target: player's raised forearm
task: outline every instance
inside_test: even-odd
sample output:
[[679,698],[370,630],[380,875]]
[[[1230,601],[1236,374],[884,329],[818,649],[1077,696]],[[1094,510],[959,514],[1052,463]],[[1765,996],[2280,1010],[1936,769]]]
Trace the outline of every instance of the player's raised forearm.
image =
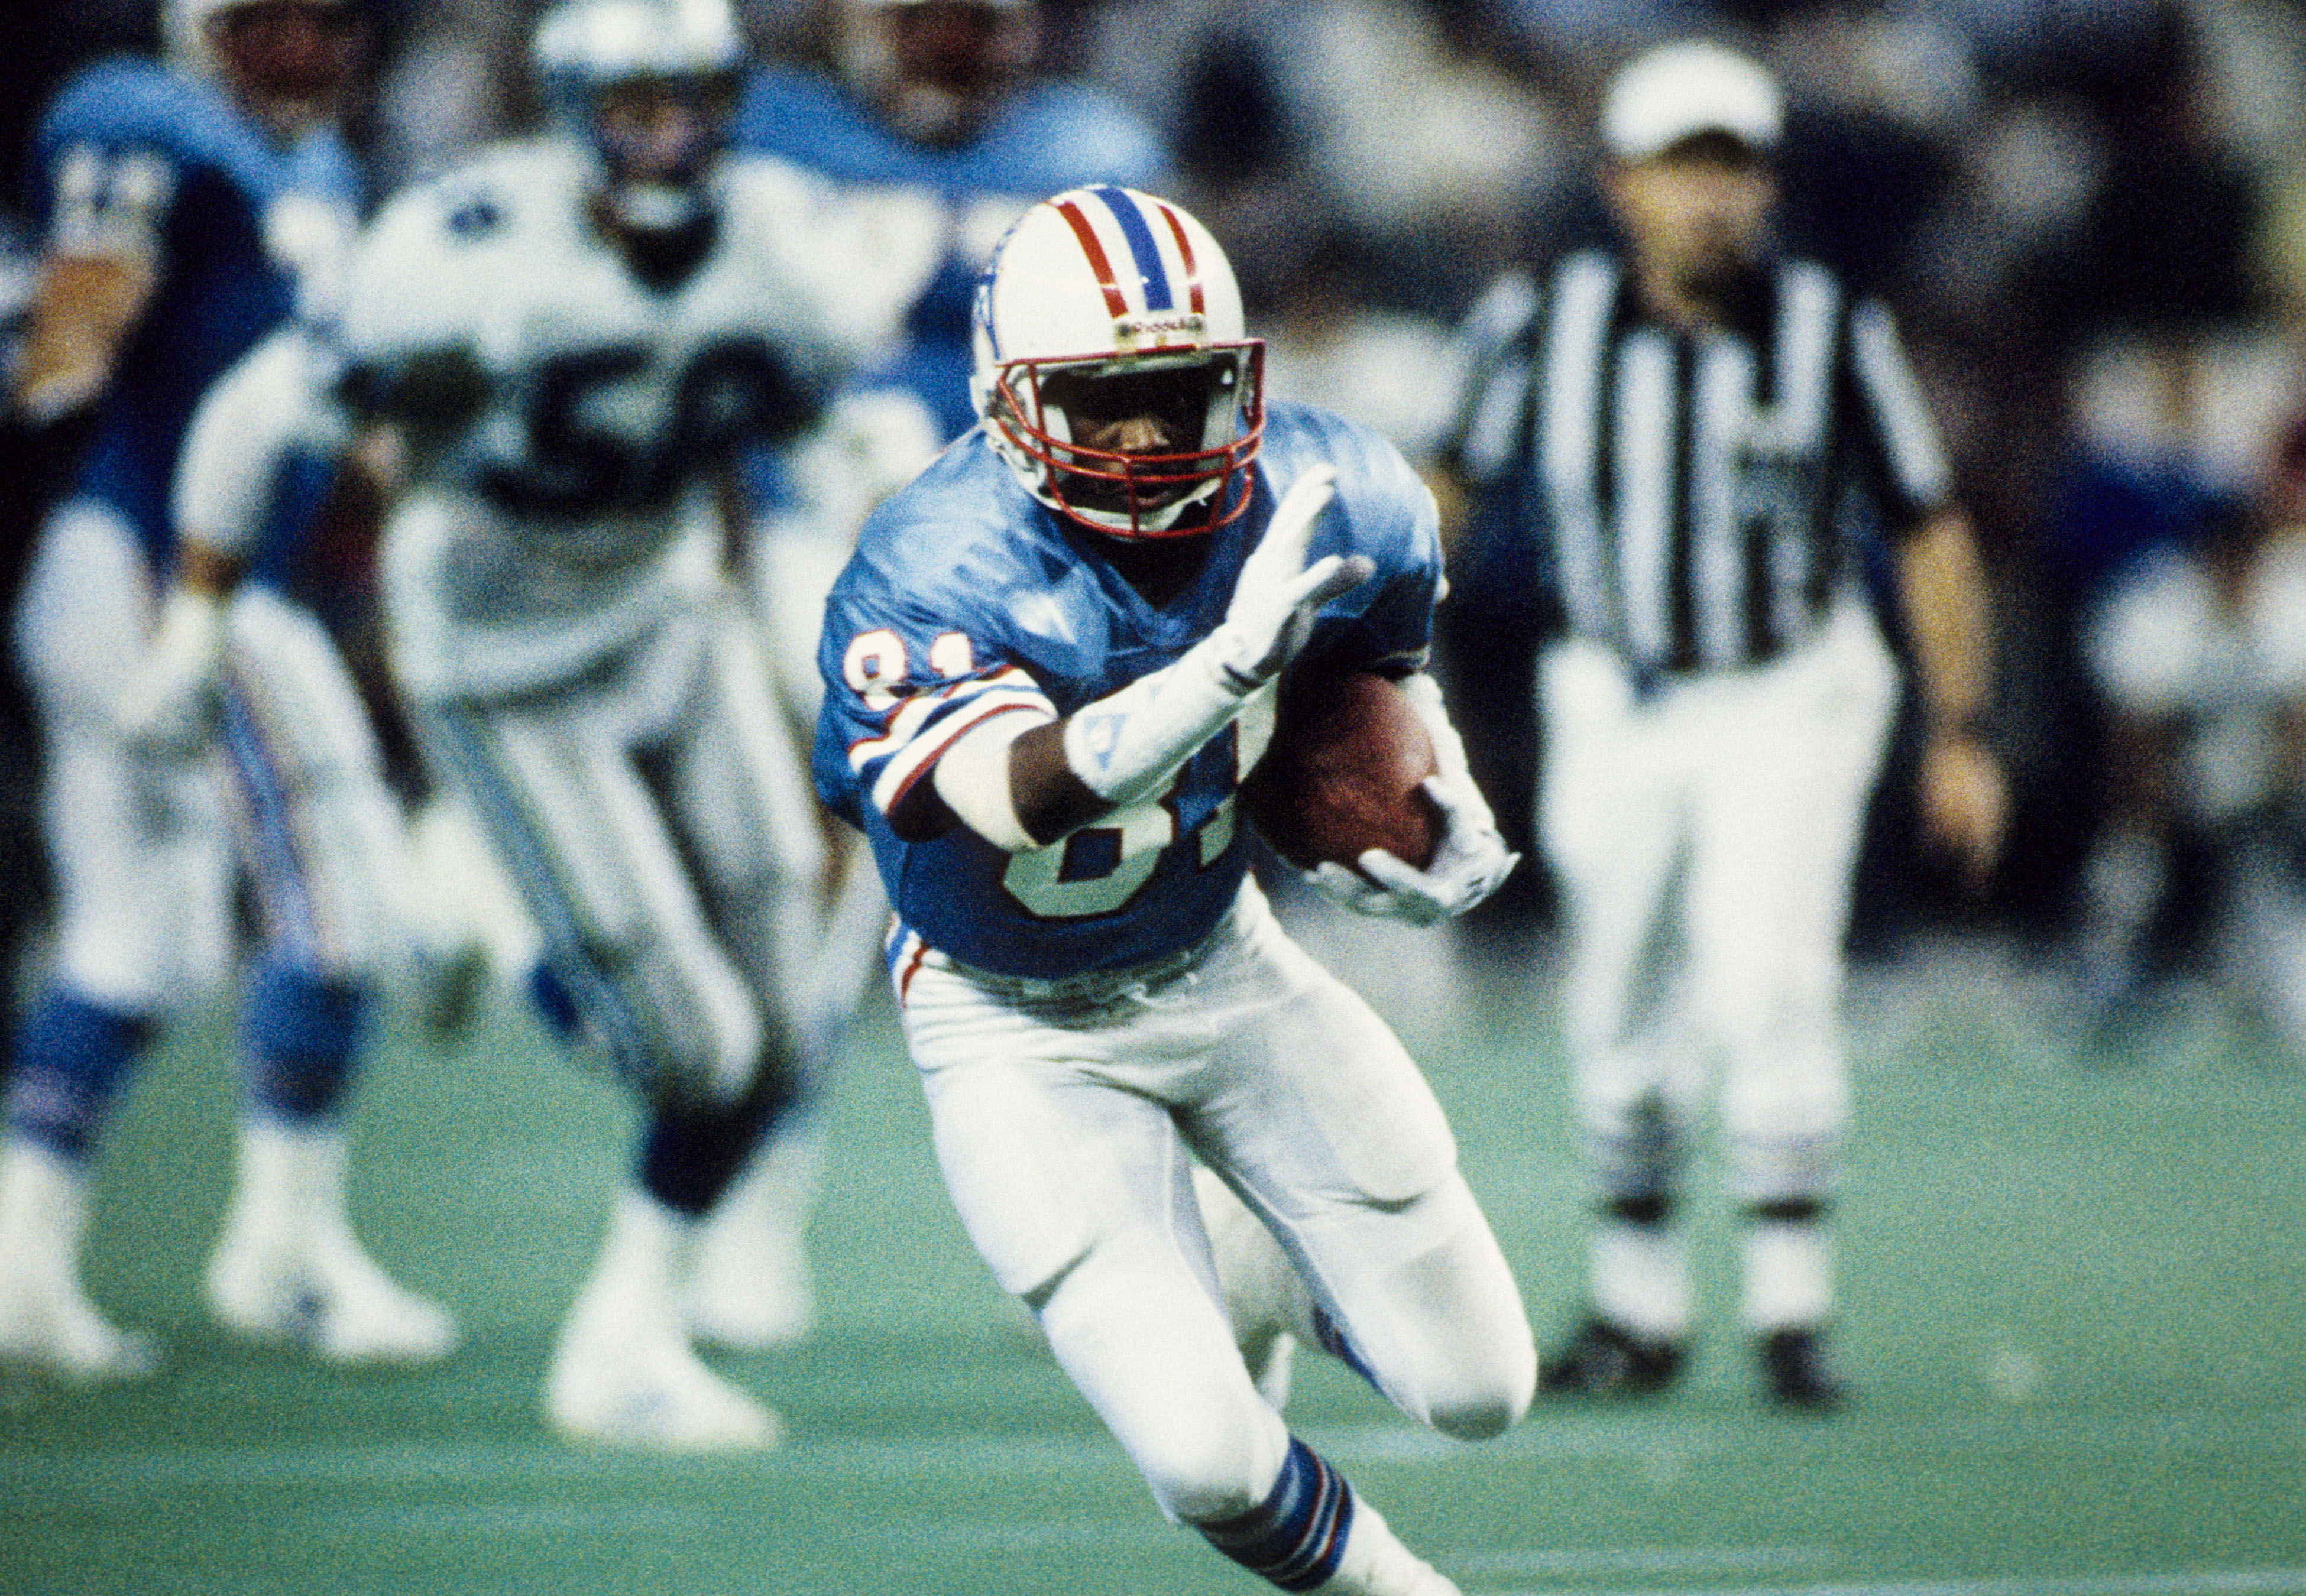
[[932,786],[946,809],[981,837],[1011,852],[1043,847],[1160,790],[1189,758],[1234,719],[1248,698],[1209,662],[1205,646],[1065,718],[1032,724],[1020,733],[1015,721],[991,721],[965,735],[938,760]]

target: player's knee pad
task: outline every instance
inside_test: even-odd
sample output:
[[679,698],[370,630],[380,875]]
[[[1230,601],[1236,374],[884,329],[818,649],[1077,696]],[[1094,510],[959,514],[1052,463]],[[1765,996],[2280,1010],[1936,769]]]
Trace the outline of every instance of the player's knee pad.
[[68,730],[50,737],[43,819],[57,892],[56,973],[64,985],[114,1011],[157,1015],[214,991],[228,975],[230,948],[230,851],[216,789],[203,766],[134,758],[109,738]]
[[1493,1438],[1518,1421],[1534,1396],[1536,1349],[1517,1287],[1490,1231],[1469,1199],[1467,1219],[1448,1240],[1391,1275],[1385,1283],[1385,1301],[1373,1327],[1366,1310],[1355,1318],[1362,1349],[1375,1360],[1381,1389],[1413,1417],[1454,1438],[1469,1440]]
[[1821,1201],[1832,1197],[1839,1183],[1841,1140],[1839,1131],[1808,1135],[1784,1133],[1730,1137],[1727,1147],[1731,1195],[1740,1203],[1755,1206]]
[[158,1028],[151,1019],[107,1008],[59,983],[51,983],[23,1019],[4,1099],[9,1132],[40,1143],[68,1157],[84,1157],[91,1151],[127,1071],[153,1039]]
[[1838,945],[1832,936],[1820,943],[1756,927],[1752,937],[1708,951],[1693,974],[1690,996],[1700,1024],[1710,1039],[1733,1054],[1750,1054],[1764,1056],[1815,1048],[1837,1028],[1841,977]]
[[262,960],[251,978],[242,1009],[241,1035],[246,1088],[252,1105],[277,1117],[297,1122],[324,1117],[335,1113],[347,1088],[374,1011],[373,990],[366,982],[342,979],[274,955]]
[[46,713],[99,723],[108,721],[111,704],[141,653],[153,600],[154,579],[136,532],[118,512],[96,499],[74,499],[56,508],[43,526],[16,610],[13,639],[19,661]]

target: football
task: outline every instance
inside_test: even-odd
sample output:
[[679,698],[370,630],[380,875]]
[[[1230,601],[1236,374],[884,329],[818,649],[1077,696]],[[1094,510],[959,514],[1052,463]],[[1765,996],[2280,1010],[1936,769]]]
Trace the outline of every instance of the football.
[[1399,684],[1372,672],[1293,671],[1284,678],[1271,741],[1240,788],[1240,800],[1255,827],[1284,858],[1303,870],[1328,861],[1354,866],[1362,852],[1382,849],[1421,869],[1430,865],[1442,832],[1442,816],[1419,784],[1438,770],[1432,739]]

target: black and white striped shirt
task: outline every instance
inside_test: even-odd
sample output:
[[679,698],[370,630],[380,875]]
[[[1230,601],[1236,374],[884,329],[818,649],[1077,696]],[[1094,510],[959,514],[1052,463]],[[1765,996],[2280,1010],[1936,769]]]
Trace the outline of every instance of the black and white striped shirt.
[[1737,667],[1770,659],[1816,625],[1851,571],[1852,542],[1877,529],[1898,534],[1917,525],[1947,500],[1948,474],[1942,447],[1885,306],[1872,298],[1851,298],[1824,268],[1799,260],[1780,264],[1724,329],[1693,335],[1644,314],[1623,265],[1601,251],[1566,256],[1542,289],[1525,273],[1497,283],[1468,322],[1469,365],[1465,400],[1446,455],[1505,525],[1491,531],[1535,540],[1538,566],[1570,632],[1610,643],[1638,670],[1675,673]]

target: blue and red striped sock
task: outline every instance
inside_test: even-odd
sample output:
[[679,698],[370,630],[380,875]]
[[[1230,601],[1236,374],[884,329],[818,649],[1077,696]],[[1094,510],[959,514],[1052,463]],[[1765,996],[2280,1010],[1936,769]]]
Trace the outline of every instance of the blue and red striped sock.
[[1194,1525],[1217,1550],[1284,1590],[1307,1592],[1326,1583],[1335,1573],[1352,1527],[1356,1498],[1345,1478],[1302,1441],[1292,1438],[1290,1449],[1274,1489],[1261,1506],[1236,1518]]

